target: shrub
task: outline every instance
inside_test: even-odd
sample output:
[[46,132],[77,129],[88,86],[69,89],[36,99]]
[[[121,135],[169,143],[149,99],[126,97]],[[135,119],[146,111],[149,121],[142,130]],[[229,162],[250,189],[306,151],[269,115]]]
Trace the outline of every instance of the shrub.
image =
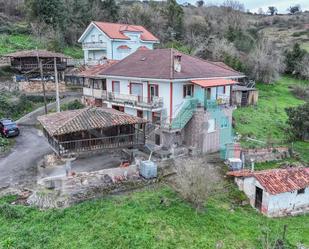
[[79,100],[75,100],[66,104],[61,107],[62,110],[71,110],[80,109],[84,108],[84,106]]
[[288,116],[287,124],[290,126],[290,130],[289,128],[290,133],[294,139],[307,140],[309,140],[309,102],[306,103],[306,104],[295,107],[285,108],[286,112]]

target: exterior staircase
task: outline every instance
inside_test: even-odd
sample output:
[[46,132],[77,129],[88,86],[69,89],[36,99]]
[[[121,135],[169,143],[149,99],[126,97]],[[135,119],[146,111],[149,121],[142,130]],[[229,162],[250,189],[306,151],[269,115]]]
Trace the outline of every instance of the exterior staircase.
[[192,117],[197,106],[198,102],[198,100],[193,98],[189,98],[191,99],[186,99],[180,108],[180,109],[175,117],[173,118],[171,123],[170,126],[171,129],[179,129],[179,130],[183,129],[190,120]]

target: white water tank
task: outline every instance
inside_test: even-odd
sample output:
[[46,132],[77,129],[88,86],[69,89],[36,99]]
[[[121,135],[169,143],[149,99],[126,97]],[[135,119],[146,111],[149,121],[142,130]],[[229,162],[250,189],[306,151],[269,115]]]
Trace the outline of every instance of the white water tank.
[[157,164],[152,161],[148,160],[146,161],[142,161],[140,167],[140,175],[147,179],[149,179],[157,177]]

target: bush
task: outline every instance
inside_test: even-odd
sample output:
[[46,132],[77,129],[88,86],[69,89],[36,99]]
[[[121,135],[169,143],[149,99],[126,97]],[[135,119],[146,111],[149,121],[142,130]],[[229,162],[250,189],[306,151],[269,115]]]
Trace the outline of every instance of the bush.
[[288,116],[288,120],[287,122],[290,127],[289,131],[292,136],[292,138],[296,139],[305,140],[309,140],[309,102],[306,103],[306,104],[298,106],[299,107],[293,107],[287,108],[285,109]]
[[85,107],[79,100],[75,100],[73,101],[68,103],[64,105],[62,105],[61,109],[64,110],[70,110],[81,109]]

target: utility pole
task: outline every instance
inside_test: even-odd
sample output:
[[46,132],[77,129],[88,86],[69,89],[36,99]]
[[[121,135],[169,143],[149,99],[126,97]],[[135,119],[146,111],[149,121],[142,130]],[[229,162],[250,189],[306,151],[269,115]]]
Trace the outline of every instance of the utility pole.
[[41,80],[43,91],[44,104],[45,108],[45,114],[47,114],[47,107],[46,96],[45,87],[45,83],[43,77],[43,71],[42,60],[38,57],[39,66],[40,70],[40,74]]
[[57,60],[55,56],[54,59],[54,70],[55,76],[56,92],[56,109],[59,114],[60,111],[60,106],[59,91],[58,75],[57,68]]

